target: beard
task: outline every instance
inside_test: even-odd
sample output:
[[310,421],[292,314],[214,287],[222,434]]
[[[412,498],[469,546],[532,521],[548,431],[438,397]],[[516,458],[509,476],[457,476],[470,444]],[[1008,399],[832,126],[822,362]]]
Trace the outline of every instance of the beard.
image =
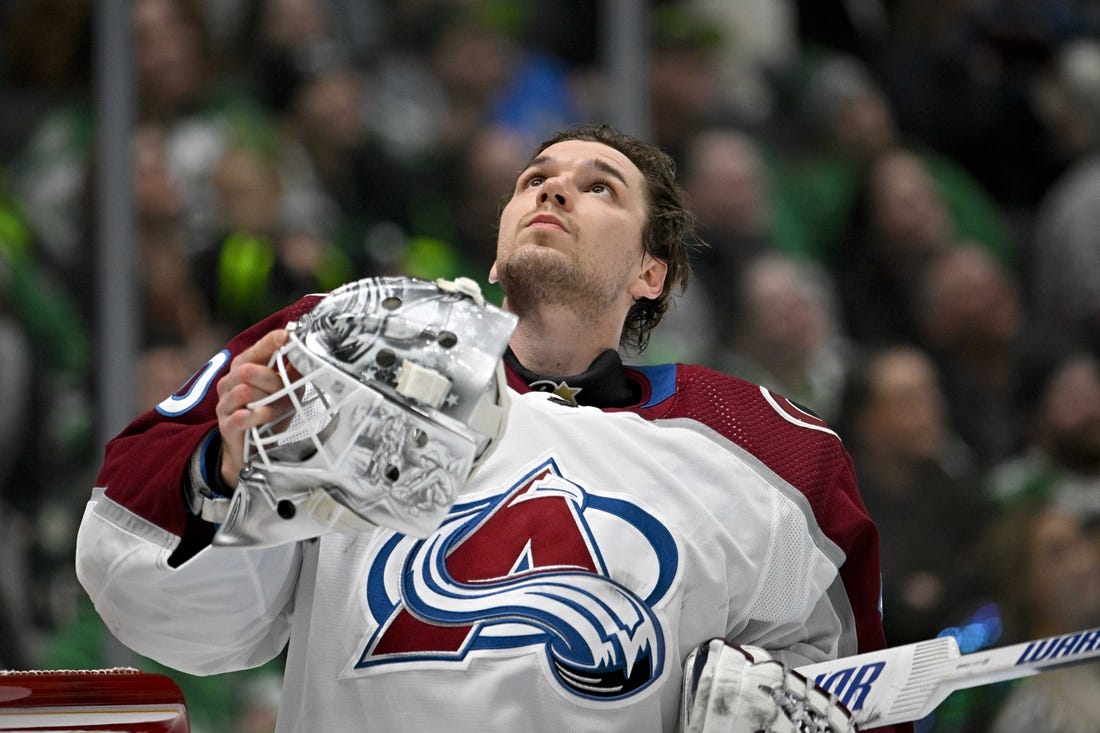
[[497,264],[498,277],[510,310],[520,315],[539,307],[552,307],[571,311],[584,322],[595,322],[605,317],[622,291],[622,278],[593,272],[560,252],[546,247],[523,247]]

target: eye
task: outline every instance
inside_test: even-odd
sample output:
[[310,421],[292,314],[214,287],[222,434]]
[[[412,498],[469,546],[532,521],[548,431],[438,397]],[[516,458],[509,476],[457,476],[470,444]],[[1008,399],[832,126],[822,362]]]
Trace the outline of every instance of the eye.
[[614,196],[614,189],[607,181],[596,181],[589,186],[589,191],[596,194],[601,195]]
[[540,174],[532,174],[521,180],[521,188],[539,187],[545,180],[545,177]]

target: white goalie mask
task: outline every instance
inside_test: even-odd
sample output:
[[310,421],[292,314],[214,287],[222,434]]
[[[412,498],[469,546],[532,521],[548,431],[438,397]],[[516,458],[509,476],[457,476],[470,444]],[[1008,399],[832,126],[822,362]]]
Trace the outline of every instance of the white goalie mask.
[[464,482],[494,447],[504,428],[508,406],[501,360],[517,318],[484,301],[476,283],[469,279],[427,281],[393,277],[360,280],[335,289],[305,317],[288,325],[289,341],[273,355],[270,365],[283,381],[283,388],[257,404],[290,404],[277,419],[248,431],[244,466],[225,521],[214,536],[215,545],[266,546],[304,539],[335,531],[355,532],[381,525],[419,538],[430,534],[445,518]]

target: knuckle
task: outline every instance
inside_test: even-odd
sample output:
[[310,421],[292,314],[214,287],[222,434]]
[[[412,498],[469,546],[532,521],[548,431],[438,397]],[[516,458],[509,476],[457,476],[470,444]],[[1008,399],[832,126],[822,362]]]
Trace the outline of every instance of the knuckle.
[[249,410],[239,409],[226,416],[226,424],[234,430],[242,432],[251,427],[252,416]]
[[254,391],[251,386],[244,382],[240,382],[232,387],[229,392],[229,396],[236,401],[238,406],[246,405]]
[[236,383],[235,374],[231,372],[217,380],[215,388],[219,397],[224,397],[232,388]]
[[244,362],[237,367],[236,371],[240,380],[243,381],[248,381],[254,378],[259,368],[257,364],[253,362]]

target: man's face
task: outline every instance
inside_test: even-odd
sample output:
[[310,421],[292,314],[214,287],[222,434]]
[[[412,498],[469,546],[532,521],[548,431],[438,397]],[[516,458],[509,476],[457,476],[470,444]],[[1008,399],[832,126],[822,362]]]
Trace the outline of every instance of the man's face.
[[701,134],[691,145],[692,168],[694,172],[684,184],[699,222],[706,230],[733,237],[750,237],[764,235],[771,222],[771,203],[761,159],[751,141],[739,133],[714,132]]
[[908,261],[941,250],[952,235],[947,208],[934,182],[921,160],[910,153],[891,153],[883,158],[871,172],[873,216],[876,229],[883,245],[888,247],[887,256],[904,257]]
[[[511,309],[520,313],[536,304],[566,306],[595,318],[617,304],[624,314],[635,298],[659,296],[664,277],[664,264],[643,253],[642,236],[647,218],[647,183],[641,171],[620,151],[597,142],[569,140],[548,146],[519,177],[512,197],[502,211],[498,235],[497,258],[490,273],[491,279],[499,279]],[[660,271],[654,279],[653,267]]]
[[872,365],[870,379],[873,396],[862,416],[861,425],[863,440],[879,453],[911,462],[934,458],[940,449],[944,435],[944,410],[943,395],[933,363],[922,352],[906,347],[899,347],[879,356]]
[[1029,546],[1027,566],[1021,575],[1036,617],[1046,620],[1064,630],[1094,626],[1100,619],[1100,561],[1094,541],[1086,534],[1077,518],[1059,509],[1049,507],[1036,520],[1027,541]]
[[1040,443],[1057,461],[1074,470],[1094,475],[1100,472],[1100,364],[1090,356],[1080,356],[1072,359],[1060,368],[1047,385],[1039,406]]

